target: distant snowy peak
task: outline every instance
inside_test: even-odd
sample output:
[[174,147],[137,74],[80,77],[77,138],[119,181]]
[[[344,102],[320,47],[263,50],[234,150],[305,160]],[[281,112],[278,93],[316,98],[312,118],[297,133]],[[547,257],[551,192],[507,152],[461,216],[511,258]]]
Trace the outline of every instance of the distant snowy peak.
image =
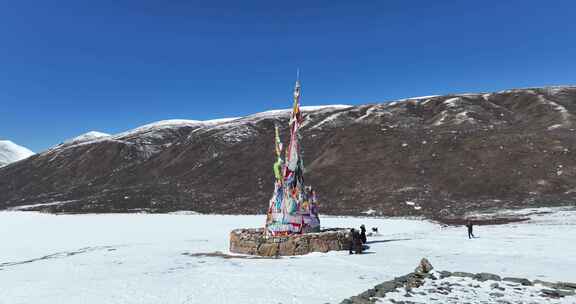
[[[197,120],[175,119],[164,120],[150,123],[112,136],[114,139],[118,139],[134,135],[151,132],[159,130],[182,127],[213,127],[222,125],[237,121],[243,121],[255,118],[261,118],[288,115],[292,109],[282,109],[278,110],[271,110],[249,115],[245,117],[239,117],[223,118],[207,120]],[[337,110],[338,109],[343,109],[353,107],[349,105],[323,105],[321,106],[304,106],[300,108],[304,112],[315,111],[327,109]]]
[[[300,108],[302,112],[317,111],[317,110],[332,109],[336,110],[339,109],[344,109],[352,107],[351,105],[323,105],[319,106],[301,106]],[[249,117],[262,116],[274,116],[288,114],[293,110],[290,108],[286,109],[284,109],[270,110],[253,114],[248,116]]]
[[95,131],[92,131],[85,133],[76,137],[64,141],[64,144],[72,144],[81,143],[103,138],[110,137],[111,135],[106,133]]
[[0,167],[26,158],[34,154],[35,153],[26,148],[18,145],[8,140],[0,140]]
[[222,119],[204,120],[205,121],[197,120],[173,119],[159,121],[151,123],[114,135],[113,138],[118,139],[146,133],[154,132],[160,130],[175,128],[186,127],[200,127],[216,125],[221,124],[237,119],[238,118],[220,118]]
[[441,95],[429,95],[427,96],[421,96],[405,98],[399,99],[394,101],[400,101],[417,100],[428,99],[440,96]]

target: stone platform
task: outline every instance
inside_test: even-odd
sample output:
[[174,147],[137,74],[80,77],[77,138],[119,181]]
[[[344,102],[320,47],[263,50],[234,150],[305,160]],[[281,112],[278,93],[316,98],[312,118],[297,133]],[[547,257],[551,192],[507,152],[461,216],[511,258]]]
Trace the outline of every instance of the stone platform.
[[286,256],[303,255],[312,252],[325,252],[337,250],[348,250],[351,239],[350,229],[341,228],[327,229],[314,233],[308,233],[300,235],[293,235],[285,237],[266,237],[264,228],[256,229],[236,229],[230,232],[230,251],[234,253],[263,256]]

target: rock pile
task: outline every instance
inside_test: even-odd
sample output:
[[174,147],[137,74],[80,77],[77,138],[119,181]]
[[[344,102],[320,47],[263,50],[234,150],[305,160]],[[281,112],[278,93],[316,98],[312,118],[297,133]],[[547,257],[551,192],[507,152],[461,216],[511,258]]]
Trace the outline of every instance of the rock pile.
[[348,229],[330,229],[315,233],[309,233],[284,237],[267,237],[264,233],[264,228],[257,229],[239,229],[233,230],[230,234],[230,251],[234,253],[263,256],[286,256],[303,255],[312,252],[325,252],[337,250],[348,250],[351,238],[350,233]]
[[423,258],[414,272],[377,285],[356,296],[344,300],[340,304],[369,304],[378,302],[391,303],[428,303],[432,301],[440,303],[489,303],[493,302],[504,303],[536,303],[542,301],[546,298],[547,303],[576,303],[576,284],[565,282],[554,283],[536,280],[532,281],[524,278],[508,277],[502,278],[496,274],[441,271],[433,271],[433,267],[427,259]]

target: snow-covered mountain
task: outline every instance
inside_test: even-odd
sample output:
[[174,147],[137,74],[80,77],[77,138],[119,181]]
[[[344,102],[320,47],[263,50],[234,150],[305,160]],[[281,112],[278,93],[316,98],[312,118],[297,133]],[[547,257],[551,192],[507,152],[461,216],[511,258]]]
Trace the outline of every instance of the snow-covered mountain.
[[92,141],[98,139],[106,138],[110,136],[110,134],[105,133],[97,131],[90,131],[88,132],[80,135],[73,138],[67,140],[63,143],[64,145],[71,144],[75,144]]
[[7,140],[0,140],[0,167],[4,166],[11,163],[27,158],[35,153],[30,150],[17,144],[16,144],[11,141]]
[[[406,215],[448,217],[488,208],[511,208],[537,205],[572,204],[576,199],[576,100],[576,86],[506,90],[501,92],[418,97],[389,102],[352,106],[341,105],[303,108],[302,142],[306,182],[314,186],[319,194],[323,213],[337,214]],[[185,120],[162,121],[110,136],[91,136],[59,145],[34,157],[0,169],[0,209],[34,204],[33,209],[57,212],[132,212],[136,211],[165,212],[181,210],[220,213],[261,213],[266,210],[273,186],[272,174],[274,125],[281,126],[281,137],[285,141],[290,110],[273,110],[242,117],[207,121]]]

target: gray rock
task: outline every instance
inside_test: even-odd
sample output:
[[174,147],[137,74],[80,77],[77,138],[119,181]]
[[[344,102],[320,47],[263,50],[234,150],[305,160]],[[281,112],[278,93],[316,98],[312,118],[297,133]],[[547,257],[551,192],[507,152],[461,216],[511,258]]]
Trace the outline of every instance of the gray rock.
[[490,286],[491,289],[494,289],[499,287],[499,284],[497,283],[492,283]]
[[376,300],[375,299],[371,299],[365,298],[358,296],[354,296],[341,302],[341,304],[372,304],[376,302]]
[[494,274],[488,273],[476,273],[478,274],[474,275],[474,279],[484,282],[485,281],[491,280],[496,281],[501,281],[501,280],[500,276]]
[[504,295],[503,293],[495,292],[488,294],[493,297],[503,297]]
[[573,296],[575,295],[574,291],[570,290],[549,289],[548,289],[542,289],[541,292],[543,297],[555,298],[559,298],[567,296]]
[[555,287],[558,288],[563,289],[567,289],[576,290],[576,283],[564,282],[559,282],[555,284]]
[[576,293],[572,290],[566,290],[556,289],[556,291],[561,297],[570,296],[574,296],[575,294]]
[[431,264],[426,258],[422,258],[418,266],[415,270],[416,273],[428,273],[435,268],[431,265]]
[[467,272],[452,272],[451,276],[458,277],[463,277],[474,278],[475,274]]
[[446,295],[451,292],[452,292],[452,288],[448,287],[446,287],[440,286],[440,288],[439,286],[435,292],[440,293]]
[[537,284],[547,287],[552,288],[556,286],[556,284],[551,282],[539,280],[535,280],[534,279],[533,284]]
[[389,281],[379,284],[374,287],[375,291],[375,292],[374,296],[379,297],[383,297],[386,293],[396,291],[397,288],[402,286],[403,285],[398,282],[394,280],[393,281]]
[[376,289],[372,288],[361,293],[359,296],[365,298],[370,298],[375,296],[376,294]]
[[507,277],[503,278],[502,281],[504,281],[521,284],[521,285],[526,286],[531,286],[533,285],[531,281],[527,279],[523,278]]
[[403,284],[407,283],[414,275],[415,274],[411,273],[403,276],[397,277],[393,280],[396,282]]
[[424,279],[432,276],[432,274],[428,273],[418,272],[414,272],[412,276],[420,279]]
[[453,274],[449,271],[440,271],[439,273],[440,279],[443,279],[447,277],[449,277]]

